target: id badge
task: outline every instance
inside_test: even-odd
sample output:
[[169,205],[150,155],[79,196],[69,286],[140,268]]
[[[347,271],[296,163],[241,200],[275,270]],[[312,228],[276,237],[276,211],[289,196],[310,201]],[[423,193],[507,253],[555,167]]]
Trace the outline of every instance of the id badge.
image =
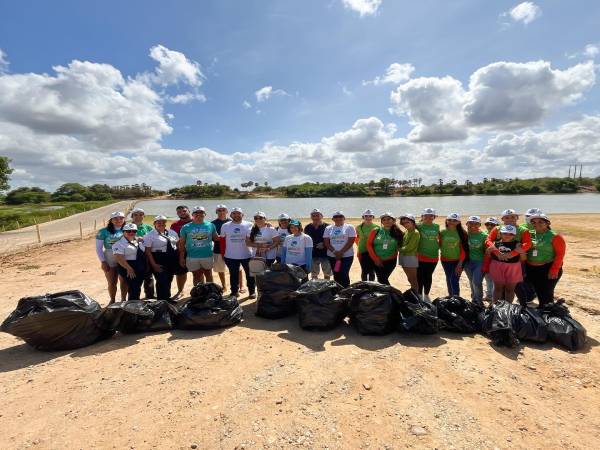
[[382,250],[387,250],[388,248],[388,243],[383,243],[382,248],[384,249]]
[[536,248],[535,250],[532,251],[532,255],[533,257],[537,257],[538,256],[538,252]]

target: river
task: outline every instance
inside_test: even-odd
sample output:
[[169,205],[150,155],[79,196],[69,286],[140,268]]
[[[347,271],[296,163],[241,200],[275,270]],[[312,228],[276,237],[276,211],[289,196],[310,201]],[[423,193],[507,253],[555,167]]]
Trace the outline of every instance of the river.
[[264,211],[269,218],[274,218],[283,211],[294,217],[307,217],[313,208],[319,208],[327,218],[335,211],[341,210],[349,217],[360,217],[363,211],[368,208],[374,210],[377,215],[388,210],[396,214],[408,212],[418,215],[423,208],[428,207],[435,208],[441,216],[454,211],[462,214],[499,215],[503,209],[512,208],[522,213],[528,208],[537,207],[548,213],[600,213],[600,194],[585,193],[583,194],[522,195],[506,196],[440,196],[418,197],[371,197],[349,198],[280,198],[209,200],[205,199],[151,200],[139,201],[136,206],[143,208],[147,215],[164,214],[170,218],[174,218],[176,205],[184,204],[190,207],[204,206],[211,218],[217,204],[223,203],[230,208],[237,206],[242,208],[248,217],[257,211]]

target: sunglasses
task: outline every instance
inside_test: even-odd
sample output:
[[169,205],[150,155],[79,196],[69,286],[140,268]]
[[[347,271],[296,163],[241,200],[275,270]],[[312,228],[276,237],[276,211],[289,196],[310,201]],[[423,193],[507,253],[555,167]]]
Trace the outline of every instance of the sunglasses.
[[255,215],[254,220],[264,220],[265,218],[260,216],[256,216]]
[[344,218],[344,216],[340,216],[339,215],[331,217],[334,219],[339,218]]

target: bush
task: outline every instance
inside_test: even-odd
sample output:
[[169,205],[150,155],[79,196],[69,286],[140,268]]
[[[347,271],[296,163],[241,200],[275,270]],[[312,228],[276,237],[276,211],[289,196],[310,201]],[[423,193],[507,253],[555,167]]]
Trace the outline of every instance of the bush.
[[21,187],[9,192],[6,196],[5,200],[7,204],[15,205],[27,203],[43,203],[49,201],[50,198],[50,194],[42,189],[37,187]]

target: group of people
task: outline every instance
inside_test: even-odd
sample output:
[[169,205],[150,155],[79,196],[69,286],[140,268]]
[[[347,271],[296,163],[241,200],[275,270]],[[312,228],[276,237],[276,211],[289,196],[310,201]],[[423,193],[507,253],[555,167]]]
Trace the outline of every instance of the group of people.
[[[464,228],[459,213],[451,213],[445,219],[443,229],[435,222],[437,215],[433,208],[423,209],[419,222],[413,214],[395,215],[388,211],[379,216],[379,224],[375,223],[375,214],[371,209],[364,210],[361,223],[356,227],[346,223],[344,212],[336,211],[332,216],[332,224],[324,222],[322,213],[317,209],[312,210],[306,227],[284,212],[278,216],[276,225],[269,222],[265,213],[258,211],[253,216],[253,222],[245,221],[242,208],[229,209],[221,204],[216,207],[216,219],[207,220],[205,208],[180,205],[176,210],[179,219],[167,229],[167,216],[154,216],[153,226],[144,223],[144,211],[138,207],[132,211],[132,221],[125,224],[125,213],[112,212],[108,225],[99,231],[96,238],[97,254],[108,283],[110,301],[115,302],[119,282],[122,301],[140,299],[143,286],[146,298],[179,298],[185,285],[188,271],[192,273],[194,283],[213,281],[213,271],[218,273],[221,285],[226,289],[225,268],[229,273],[229,283],[232,296],[244,293],[244,273],[250,299],[255,297],[255,280],[249,269],[251,259],[259,258],[269,267],[275,262],[300,266],[315,279],[322,273],[325,279],[332,278],[345,288],[350,284],[350,270],[356,253],[361,269],[361,280],[390,284],[389,279],[396,266],[401,266],[411,289],[425,300],[429,300],[434,271],[440,260],[445,274],[448,295],[460,295],[460,279],[464,271],[468,279],[472,302],[494,301],[502,299],[513,302],[519,283],[527,283],[535,290],[540,306],[554,301],[555,287],[562,274],[562,265],[566,248],[564,239],[551,228],[550,218],[536,207],[525,212],[525,222],[520,225],[517,211],[510,209],[503,211],[500,220],[490,216],[483,222],[479,216],[468,216]],[[175,278],[178,292],[171,296],[171,284]]]

